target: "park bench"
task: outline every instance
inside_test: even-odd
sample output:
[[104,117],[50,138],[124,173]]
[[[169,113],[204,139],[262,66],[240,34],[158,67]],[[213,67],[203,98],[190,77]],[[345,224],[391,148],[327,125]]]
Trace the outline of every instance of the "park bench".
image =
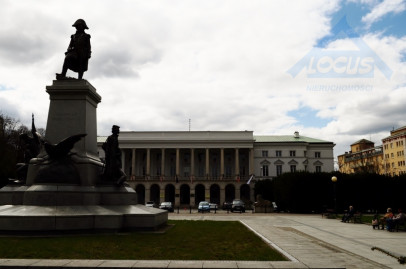
[[334,209],[326,209],[322,214],[322,218],[326,217],[327,218],[336,218],[337,216],[337,215]]
[[348,220],[350,221],[352,220],[354,224],[357,223],[362,223],[362,214],[361,212],[357,212]]
[[394,229],[398,232],[399,230],[404,231],[406,231],[406,222],[401,222],[403,223],[396,223]]

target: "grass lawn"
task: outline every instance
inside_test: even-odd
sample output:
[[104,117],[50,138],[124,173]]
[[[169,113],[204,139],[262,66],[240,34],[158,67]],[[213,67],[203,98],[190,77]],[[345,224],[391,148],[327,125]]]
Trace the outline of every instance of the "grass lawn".
[[235,221],[171,221],[167,223],[174,226],[163,233],[144,233],[138,232],[111,234],[74,235],[62,236],[36,237],[23,236],[0,237],[0,258],[31,258],[54,259],[122,259],[171,260],[243,260],[276,261],[287,260],[280,253],[270,247],[242,224]]

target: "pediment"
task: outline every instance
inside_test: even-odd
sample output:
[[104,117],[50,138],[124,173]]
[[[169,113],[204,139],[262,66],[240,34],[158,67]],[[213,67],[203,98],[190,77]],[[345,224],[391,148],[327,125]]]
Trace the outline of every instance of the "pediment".
[[290,165],[296,165],[299,163],[293,159],[287,163]]
[[259,163],[262,165],[270,165],[271,163],[267,160],[263,160],[263,161]]
[[273,163],[276,165],[282,165],[285,163],[279,159]]

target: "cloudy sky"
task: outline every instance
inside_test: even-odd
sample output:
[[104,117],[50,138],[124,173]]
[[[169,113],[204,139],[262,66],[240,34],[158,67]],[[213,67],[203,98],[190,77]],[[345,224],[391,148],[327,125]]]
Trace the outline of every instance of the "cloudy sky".
[[[152,131],[189,130],[189,118],[192,130],[253,130],[255,135],[290,135],[297,131],[303,135],[335,142],[335,156],[348,151],[350,144],[361,138],[369,139],[379,145],[392,129],[406,125],[406,2],[401,0],[286,1],[228,0],[141,1],[103,0],[86,1],[26,0],[0,0],[0,112],[18,119],[26,125],[30,124],[31,113],[35,113],[37,127],[46,127],[49,99],[44,87],[52,84],[56,72],[60,72],[70,37],[76,30],[71,25],[79,18],[85,19],[91,36],[92,56],[89,62],[89,70],[84,76],[97,90],[103,99],[98,108],[98,135],[108,135],[112,124],[120,125],[122,131]],[[68,71],[68,76],[77,77],[76,73]]]

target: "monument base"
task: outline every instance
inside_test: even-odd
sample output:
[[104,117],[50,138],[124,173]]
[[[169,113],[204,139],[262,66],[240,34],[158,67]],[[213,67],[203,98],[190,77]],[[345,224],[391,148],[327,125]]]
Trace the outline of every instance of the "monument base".
[[136,193],[132,188],[124,186],[96,186],[52,185],[48,184],[44,185],[37,184],[30,186],[6,186],[0,189],[0,231],[41,231],[98,230],[110,229],[115,230],[154,230],[167,223],[168,217],[168,211],[147,207],[143,205],[136,205]]
[[136,193],[132,188],[123,186],[118,187],[114,186],[89,186],[89,187],[69,185],[41,185],[26,186],[6,186],[0,190],[0,205],[26,205],[49,206],[67,206],[90,205],[137,205]]
[[73,231],[106,230],[155,230],[166,224],[168,217],[167,212],[159,209],[147,207],[142,205],[90,206],[41,206],[19,205],[4,205],[0,207],[0,231],[6,232],[53,231]]

